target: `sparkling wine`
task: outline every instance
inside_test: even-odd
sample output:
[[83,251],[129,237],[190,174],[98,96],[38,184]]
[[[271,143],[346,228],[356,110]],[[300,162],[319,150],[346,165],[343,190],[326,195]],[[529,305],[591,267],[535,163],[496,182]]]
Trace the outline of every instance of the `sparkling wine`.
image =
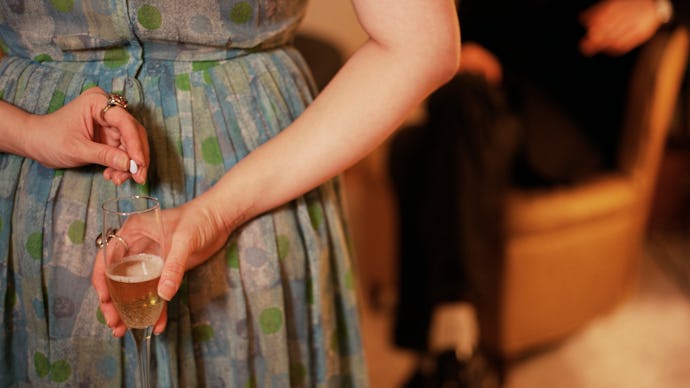
[[163,261],[161,257],[151,254],[142,253],[126,257],[107,270],[107,283],[111,297],[124,323],[131,328],[143,328],[153,325],[160,316],[164,303],[157,293],[157,286],[162,271]]

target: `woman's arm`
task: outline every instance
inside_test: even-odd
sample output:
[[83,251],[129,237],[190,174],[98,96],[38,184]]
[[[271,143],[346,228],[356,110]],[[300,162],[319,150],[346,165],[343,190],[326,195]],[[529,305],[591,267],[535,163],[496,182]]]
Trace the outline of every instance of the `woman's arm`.
[[168,214],[171,230],[171,247],[159,286],[159,294],[169,300],[179,288],[184,271],[200,263],[221,246],[231,231],[246,220],[291,200],[338,174],[368,154],[398,127],[411,109],[421,102],[428,94],[450,79],[458,69],[460,41],[458,21],[453,0],[353,0],[358,17],[369,38],[353,55],[308,108],[284,131],[258,148],[236,165],[209,191]]
[[149,150],[144,128],[128,113],[122,109],[109,109],[105,115],[100,114],[107,101],[106,93],[99,88],[90,88],[68,104],[52,113],[44,115],[31,114],[4,101],[0,102],[0,151],[33,159],[50,168],[64,168],[75,167],[94,163],[106,166],[104,173],[105,178],[119,184],[130,178],[129,162],[132,158],[140,168],[133,177],[139,183],[145,182],[147,168],[149,161]]
[[588,8],[580,17],[581,21],[586,30],[586,34],[581,42],[580,47],[583,54],[589,56],[601,53],[614,56],[622,55],[632,50],[646,42],[653,36],[662,25],[668,22],[669,15],[658,7],[659,0],[603,0]]

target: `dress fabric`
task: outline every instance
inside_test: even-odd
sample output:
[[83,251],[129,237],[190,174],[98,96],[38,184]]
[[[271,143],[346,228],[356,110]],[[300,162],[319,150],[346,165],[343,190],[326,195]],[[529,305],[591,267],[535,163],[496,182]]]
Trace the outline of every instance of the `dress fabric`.
[[[144,193],[159,197],[163,208],[180,205],[208,189],[239,160],[287,126],[306,108],[316,92],[305,62],[290,42],[306,8],[305,0],[217,0],[85,1],[32,0],[0,2],[0,43],[5,54],[0,63],[0,98],[39,115],[56,110],[93,85],[126,95],[133,113],[147,129],[152,157],[146,186],[128,181],[119,187],[103,179],[101,166],[54,170],[17,155],[0,154],[0,386],[138,386],[136,349],[130,336],[114,338],[104,321],[90,277],[97,251],[94,241],[102,226],[101,202],[116,195]],[[249,221],[232,234],[222,251],[186,275],[181,289],[169,305],[167,331],[152,339],[152,385],[166,387],[367,386],[347,231],[341,204],[338,178],[288,203]]]

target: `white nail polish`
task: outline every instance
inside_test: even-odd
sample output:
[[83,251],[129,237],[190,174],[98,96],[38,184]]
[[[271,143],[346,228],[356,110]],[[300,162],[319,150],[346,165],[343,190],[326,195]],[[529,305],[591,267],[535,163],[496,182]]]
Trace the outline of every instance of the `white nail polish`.
[[131,174],[136,174],[138,170],[138,167],[134,160],[130,160],[129,166],[129,170]]

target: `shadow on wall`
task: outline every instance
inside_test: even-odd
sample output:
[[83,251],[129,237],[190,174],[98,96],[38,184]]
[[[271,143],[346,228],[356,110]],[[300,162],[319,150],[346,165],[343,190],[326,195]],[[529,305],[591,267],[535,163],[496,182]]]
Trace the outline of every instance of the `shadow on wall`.
[[337,49],[335,45],[321,38],[301,33],[296,36],[294,44],[297,49],[301,52],[310,68],[319,91],[321,91],[345,62],[345,56]]

